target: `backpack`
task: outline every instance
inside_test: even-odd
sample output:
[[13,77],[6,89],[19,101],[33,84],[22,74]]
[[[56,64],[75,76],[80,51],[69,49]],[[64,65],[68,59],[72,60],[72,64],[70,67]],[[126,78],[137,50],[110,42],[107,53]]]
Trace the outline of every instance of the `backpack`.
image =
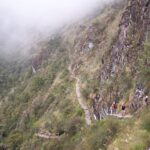
[[122,108],[122,110],[125,110],[126,106],[123,105]]
[[115,104],[114,103],[112,107],[114,108],[112,109],[117,109],[117,105]]

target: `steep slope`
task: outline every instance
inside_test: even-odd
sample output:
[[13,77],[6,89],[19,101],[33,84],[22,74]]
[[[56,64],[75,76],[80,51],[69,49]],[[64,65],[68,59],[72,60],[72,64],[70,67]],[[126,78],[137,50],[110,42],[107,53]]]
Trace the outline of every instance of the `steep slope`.
[[81,108],[84,110],[86,123],[87,125],[91,125],[91,115],[90,111],[83,98],[80,88],[80,79],[74,75],[74,73],[69,65],[68,71],[69,70],[71,74],[76,81],[76,93],[77,99],[79,103]]
[[[49,150],[95,150],[104,149],[112,150],[117,149],[122,150],[127,149],[132,150],[141,149],[148,149],[150,146],[150,133],[149,106],[143,106],[143,100],[146,95],[150,97],[149,93],[150,83],[150,25],[150,0],[129,0],[127,1],[119,1],[107,6],[102,10],[96,12],[90,16],[76,23],[64,27],[56,33],[49,39],[40,42],[31,48],[31,54],[27,57],[16,56],[12,62],[7,62],[1,58],[0,71],[2,77],[0,81],[0,139],[0,149],[7,149],[36,150],[40,149]],[[110,106],[115,99],[118,105],[117,113],[120,113],[122,103],[126,104],[126,112],[130,117],[118,118],[108,115]],[[4,84],[4,76],[6,76],[7,84]],[[136,94],[138,89],[143,95]]]
[[[139,66],[139,59],[141,54],[142,56],[142,52],[141,52],[144,48],[144,42],[146,38],[148,38],[149,19],[150,9],[149,10],[150,6],[149,1],[146,2],[142,1],[132,1],[126,9],[124,13],[123,14],[121,21],[119,25],[119,29],[118,34],[116,40],[112,46],[112,48],[107,56],[104,60],[104,64],[101,70],[100,71],[100,80],[101,85],[100,86],[102,87],[108,84],[108,82],[112,82],[110,86],[112,89],[110,92],[110,97],[109,102],[110,102],[116,99],[124,99],[128,99],[128,101],[132,101],[134,102],[129,102],[129,106],[131,109],[135,109],[131,107],[133,107],[138,104],[138,100],[135,100],[135,97],[129,97],[128,93],[129,94],[131,94],[129,90],[132,89],[142,88],[141,90],[145,91],[149,88],[147,82],[146,84],[142,83],[141,78],[140,80],[139,72],[143,73],[142,72],[141,68]],[[130,80],[129,83],[123,83],[123,84],[128,84],[128,87],[127,87],[123,89],[123,85],[122,86],[120,82],[119,84],[118,78],[120,81],[123,76],[128,79],[123,79],[126,80]],[[103,96],[99,99],[104,99],[105,99],[106,102],[106,97],[104,98],[103,95],[104,95],[101,90],[100,95]],[[148,65],[144,67],[148,69],[149,69]],[[145,76],[146,80],[149,76]],[[125,94],[126,92],[126,98],[125,96],[124,98]],[[127,100],[125,101],[127,104]],[[99,110],[94,110],[97,111]]]

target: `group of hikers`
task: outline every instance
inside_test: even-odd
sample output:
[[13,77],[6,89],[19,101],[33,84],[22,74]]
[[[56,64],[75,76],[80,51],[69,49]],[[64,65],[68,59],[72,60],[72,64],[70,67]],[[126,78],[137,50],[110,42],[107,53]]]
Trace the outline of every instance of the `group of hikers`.
[[[111,106],[110,109],[110,113],[113,114],[117,114],[118,106],[118,102],[116,101],[114,101]],[[127,109],[126,103],[122,103],[121,108],[121,115],[124,116],[126,115],[126,107]],[[143,106],[148,106],[148,96],[146,96],[148,95],[144,96],[142,100],[143,100]],[[140,94],[140,96],[141,96],[141,95]]]
[[[117,114],[118,105],[116,101],[114,101],[111,106],[110,108],[111,114],[112,115],[113,114]],[[126,112],[126,106],[124,102],[121,106],[121,115],[124,116],[125,116]]]
[[96,110],[98,109],[97,107],[99,102],[102,102],[102,99],[99,94],[96,94],[90,96],[93,98],[93,102],[94,116],[95,120],[103,119],[105,116],[110,115],[111,115],[126,117],[130,115],[127,112],[127,110],[131,109],[132,111],[132,107],[131,107],[133,103],[140,104],[140,105],[139,109],[141,106],[146,107],[149,105],[149,99],[147,91],[146,94],[142,88],[137,88],[135,91],[133,99],[135,100],[130,102],[132,103],[129,104],[128,105],[126,101],[125,101],[121,103],[119,101],[118,97],[115,98],[112,104],[108,107],[106,106],[109,106],[105,103],[107,105],[102,105],[101,108],[100,112]]

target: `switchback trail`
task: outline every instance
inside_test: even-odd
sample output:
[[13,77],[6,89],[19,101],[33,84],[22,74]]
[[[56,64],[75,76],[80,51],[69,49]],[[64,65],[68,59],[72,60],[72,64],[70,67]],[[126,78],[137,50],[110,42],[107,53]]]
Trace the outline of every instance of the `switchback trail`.
[[81,107],[84,111],[85,115],[85,119],[88,126],[89,125],[91,124],[91,115],[87,105],[85,103],[82,96],[80,88],[80,79],[78,78],[76,78],[76,93],[78,101]]
[[72,76],[76,81],[76,93],[77,99],[79,103],[81,108],[84,110],[86,123],[88,125],[92,124],[91,123],[91,114],[89,109],[86,103],[87,102],[85,102],[80,89],[80,79],[74,75],[73,70],[72,72],[71,67],[69,67],[69,70]]

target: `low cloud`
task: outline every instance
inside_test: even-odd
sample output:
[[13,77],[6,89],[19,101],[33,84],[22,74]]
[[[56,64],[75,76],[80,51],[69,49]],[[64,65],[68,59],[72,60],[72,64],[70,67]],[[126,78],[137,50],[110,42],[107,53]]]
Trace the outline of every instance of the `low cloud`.
[[35,33],[39,33],[46,34],[62,26],[67,23],[78,20],[79,19],[88,13],[99,7],[100,8],[109,3],[113,1],[114,0],[0,0],[0,22],[1,26],[0,31],[0,51],[8,51],[8,52],[12,51],[13,47],[12,45],[18,46],[19,45],[27,45],[34,34]]

